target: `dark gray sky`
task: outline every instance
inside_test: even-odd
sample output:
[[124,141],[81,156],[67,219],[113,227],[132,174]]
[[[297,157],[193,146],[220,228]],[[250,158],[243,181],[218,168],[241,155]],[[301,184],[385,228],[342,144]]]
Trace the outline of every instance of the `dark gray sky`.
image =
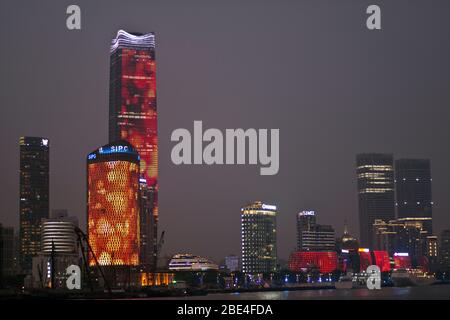
[[[278,248],[280,257],[286,259],[295,245],[295,213],[308,207],[317,210],[319,223],[333,224],[338,234],[342,233],[344,219],[348,218],[350,231],[358,235],[355,154],[359,152],[392,152],[397,157],[426,157],[432,160],[434,211],[434,225],[437,232],[450,227],[450,151],[449,147],[450,85],[450,1],[178,1],[36,1],[2,0],[0,4],[0,134],[1,165],[0,170],[0,222],[18,227],[19,136],[25,135],[49,137],[51,145],[51,208],[66,208],[85,225],[85,158],[87,153],[108,142],[109,46],[118,29],[156,33],[160,166],[160,230],[166,230],[165,254],[186,251],[219,259],[228,253],[240,253],[240,206],[257,199],[278,205]],[[280,170],[277,176],[260,176],[257,166],[174,166],[170,159],[170,133],[177,128],[192,128],[194,120],[203,120],[203,128],[280,128]],[[378,3],[382,9],[382,31],[368,31],[365,26],[367,5]],[[68,31],[65,26],[67,5],[79,4],[82,11],[82,31]]]

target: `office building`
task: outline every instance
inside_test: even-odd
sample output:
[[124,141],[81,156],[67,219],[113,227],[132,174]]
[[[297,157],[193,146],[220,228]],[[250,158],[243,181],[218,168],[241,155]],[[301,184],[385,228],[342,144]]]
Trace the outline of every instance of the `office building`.
[[145,178],[140,178],[140,237],[141,241],[140,246],[140,257],[141,265],[148,271],[155,271],[157,267],[157,232],[158,216],[152,214],[153,205],[154,187],[147,185]]
[[443,269],[448,270],[450,269],[450,229],[446,229],[448,230],[444,230],[441,232],[440,243],[440,263]]
[[20,263],[22,272],[30,274],[32,267],[32,257],[38,254],[40,250],[41,238],[41,220],[49,217],[49,140],[45,138],[35,137],[20,137],[20,203],[19,201],[20,221]]
[[130,143],[140,156],[140,175],[145,183],[141,184],[143,201],[141,208],[142,230],[143,244],[141,256],[143,265],[151,269],[156,267],[158,208],[158,146],[157,123],[156,78],[155,43],[155,36],[152,32],[147,34],[129,33],[123,30],[119,30],[116,37],[112,41],[110,52],[110,85],[109,108],[109,143],[119,140],[124,140]]
[[[140,234],[139,163],[139,155],[130,143],[123,141],[118,141],[104,146],[90,153],[87,158],[87,210],[88,240],[100,265],[109,266],[134,266],[139,264],[140,250]],[[89,259],[90,266],[96,264],[91,254]]]
[[391,220],[395,218],[394,174],[393,159],[392,154],[366,153],[368,154],[358,154],[356,158],[357,174],[357,184],[359,211],[360,239],[360,246],[373,248],[372,237],[372,226],[376,219],[387,221]]
[[263,204],[260,200],[246,206],[241,209],[241,233],[242,267],[242,272],[250,274],[258,274],[272,272],[276,272],[277,258],[276,219],[277,209],[274,205]]
[[383,250],[388,251],[390,255],[394,255],[396,253],[407,253],[414,267],[422,264],[423,257],[428,257],[428,245],[429,241],[428,237],[432,236],[427,232],[426,227],[430,222],[431,218],[398,218],[387,222],[380,220],[375,220],[373,227],[373,241],[375,250]]
[[[430,160],[426,159],[400,159],[395,161],[395,178],[396,198],[397,218],[422,217],[432,218],[432,209],[433,205],[432,196],[432,184]],[[431,219],[430,224],[424,225],[429,234],[432,234],[432,230]]]
[[315,211],[309,210],[298,212],[297,217],[297,251],[331,251],[335,250],[336,244],[335,233],[333,228],[328,225],[320,225],[316,223],[316,215]]

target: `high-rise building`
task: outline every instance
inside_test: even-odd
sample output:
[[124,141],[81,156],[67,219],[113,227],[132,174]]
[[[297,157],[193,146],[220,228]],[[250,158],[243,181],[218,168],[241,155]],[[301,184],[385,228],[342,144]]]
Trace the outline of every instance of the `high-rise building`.
[[450,229],[448,229],[442,231],[440,239],[440,262],[443,268],[449,271],[450,267]]
[[276,271],[277,259],[276,219],[277,207],[273,205],[263,204],[260,200],[246,206],[241,209],[241,226],[242,270],[244,273],[257,274]]
[[395,218],[394,174],[393,161],[393,154],[383,154],[373,153],[371,154],[358,154],[356,158],[357,172],[357,184],[359,208],[360,239],[360,245],[366,247],[372,248],[372,226],[376,219],[387,221],[391,220]]
[[431,218],[419,218],[399,218],[386,222],[382,220],[375,220],[373,227],[373,241],[375,250],[383,250],[388,251],[390,255],[396,253],[407,253],[411,260],[414,266],[420,265],[423,257],[429,257],[429,242],[433,237],[427,239],[431,236],[427,231],[425,226],[430,223]]
[[[143,251],[141,255],[143,264],[152,268],[156,267],[158,208],[158,149],[157,126],[156,81],[155,38],[153,33],[144,34],[136,33],[129,33],[123,30],[119,30],[116,37],[112,41],[110,52],[110,85],[109,108],[109,137],[110,143],[119,140],[128,141],[140,155],[140,173],[146,184],[141,184],[143,188],[141,192],[144,201],[141,214],[143,242]],[[150,213],[151,217],[145,217]]]
[[23,273],[31,273],[32,263],[32,257],[38,254],[40,250],[41,238],[41,220],[49,217],[49,139],[38,137],[20,137],[20,201],[19,205],[20,217],[20,262]]
[[309,210],[298,212],[297,217],[297,251],[331,251],[335,250],[336,244],[335,233],[333,228],[329,225],[320,225],[316,223],[316,216],[315,211]]
[[140,250],[140,257],[141,265],[148,271],[152,271],[156,270],[157,264],[157,222],[158,216],[152,214],[153,204],[154,188],[147,185],[145,178],[140,178],[140,235],[141,239]]
[[[432,181],[430,160],[426,159],[400,159],[395,161],[395,175],[396,197],[397,218],[418,217],[423,217],[432,218],[432,208],[433,204],[432,199],[432,189],[431,185]],[[430,224],[425,226],[427,231],[431,234],[432,230],[431,219]]]
[[[87,210],[88,240],[100,265],[130,266],[139,265],[140,235],[140,228],[139,169],[139,155],[130,143],[123,141],[118,141],[104,146],[90,153],[87,158]],[[94,259],[90,255],[88,264],[95,265]]]
[[[14,228],[2,226],[0,222],[0,279],[4,276],[9,276],[13,275],[15,270],[14,265]],[[0,281],[1,286],[1,280]]]

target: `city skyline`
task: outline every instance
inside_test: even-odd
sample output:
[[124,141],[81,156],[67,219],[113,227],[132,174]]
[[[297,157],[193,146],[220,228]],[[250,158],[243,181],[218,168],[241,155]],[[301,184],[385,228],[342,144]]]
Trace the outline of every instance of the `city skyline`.
[[[388,33],[383,39],[350,29],[350,25],[357,22],[357,16],[337,28],[332,15],[342,13],[343,9],[330,3],[330,21],[322,21],[329,29],[336,30],[332,40],[360,44],[350,49],[342,46],[331,60],[320,66],[332,51],[329,43],[312,40],[327,35],[327,31],[307,31],[303,21],[311,21],[303,10],[317,17],[324,13],[305,4],[292,5],[292,11],[280,8],[274,13],[268,8],[260,8],[254,14],[250,5],[245,5],[236,13],[231,6],[222,5],[225,13],[234,18],[231,26],[225,17],[215,17],[213,7],[195,4],[185,14],[177,10],[167,22],[161,17],[169,8],[162,4],[149,5],[145,13],[122,4],[107,9],[101,17],[94,17],[91,4],[82,1],[81,6],[86,9],[86,29],[77,34],[68,33],[59,23],[58,6],[41,4],[50,13],[45,18],[37,17],[42,29],[33,27],[31,19],[16,27],[14,36],[4,27],[0,32],[11,50],[1,52],[2,86],[6,89],[2,97],[2,150],[7,150],[0,175],[2,182],[1,222],[5,226],[18,226],[18,137],[23,136],[46,136],[51,141],[50,208],[66,208],[80,220],[81,227],[85,231],[85,154],[108,141],[108,116],[109,42],[119,29],[156,33],[158,38],[158,95],[160,134],[160,230],[168,231],[163,253],[186,251],[219,259],[231,253],[239,254],[239,207],[255,199],[278,205],[278,256],[285,260],[296,245],[295,217],[300,208],[314,208],[320,216],[320,222],[333,225],[337,236],[342,234],[344,219],[348,221],[351,234],[359,236],[354,156],[361,152],[393,153],[395,158],[431,158],[433,169],[433,216],[437,234],[450,227],[450,189],[449,152],[442,149],[450,134],[445,122],[450,96],[438,88],[449,81],[447,56],[450,50],[437,39],[429,38],[416,41],[386,17],[386,24],[403,36],[401,45],[396,45],[397,36]],[[281,127],[280,173],[273,177],[259,177],[251,167],[212,168],[206,167],[177,167],[170,163],[170,132],[176,127],[187,127],[196,118],[213,127]],[[255,49],[268,35],[280,49],[282,63],[269,51]],[[411,28],[422,36],[434,28],[447,28],[447,22],[435,19],[425,26]],[[2,15],[2,24],[8,27],[19,13],[15,5],[1,4],[10,15]],[[366,75],[375,74],[381,63],[397,67],[398,74],[386,72],[372,80]],[[20,39],[30,34],[35,57],[31,57]],[[30,17],[41,7],[31,4],[20,11],[21,16]],[[170,24],[177,19],[190,30],[189,37]],[[265,36],[259,31],[274,14],[275,20]],[[136,15],[136,23],[121,18],[122,10]],[[414,130],[419,124],[434,130]],[[430,50],[437,57],[425,61]],[[409,46],[408,57],[404,58],[405,43]],[[378,47],[391,46],[391,54]],[[402,123],[405,111],[409,112],[406,124]],[[377,86],[383,94],[369,91]],[[27,88],[27,98],[22,97],[23,88]],[[340,84],[344,71],[348,79]],[[366,114],[371,114],[373,121],[366,121]],[[274,79],[259,81],[268,75]],[[377,127],[382,120],[384,131]],[[211,30],[203,30],[207,22]],[[424,40],[429,47],[422,50]],[[411,68],[418,77],[411,77]],[[416,10],[430,10],[419,6]]]

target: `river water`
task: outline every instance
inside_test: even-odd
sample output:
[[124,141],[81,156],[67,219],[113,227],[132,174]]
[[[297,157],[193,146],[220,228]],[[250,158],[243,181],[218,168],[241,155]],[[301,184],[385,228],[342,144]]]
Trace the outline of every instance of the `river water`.
[[229,293],[209,294],[205,296],[194,296],[171,298],[164,298],[162,299],[193,300],[280,300],[325,299],[341,299],[345,300],[360,299],[415,299],[450,299],[450,283],[443,285],[437,285],[418,287],[384,287],[379,290],[370,290],[365,288],[359,289],[323,289],[313,290],[281,291],[252,292],[238,293]]

